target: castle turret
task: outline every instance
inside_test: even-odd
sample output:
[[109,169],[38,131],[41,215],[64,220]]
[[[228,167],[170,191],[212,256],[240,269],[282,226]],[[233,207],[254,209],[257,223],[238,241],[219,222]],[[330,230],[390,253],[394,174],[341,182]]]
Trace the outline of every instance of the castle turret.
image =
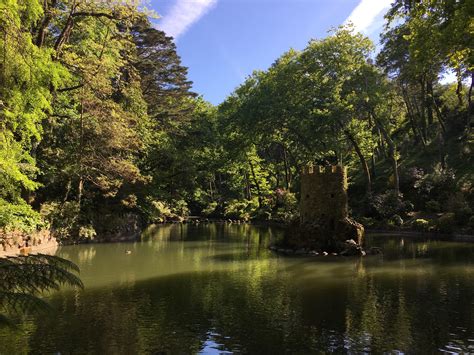
[[294,247],[302,247],[340,252],[346,248],[348,240],[352,239],[360,253],[364,232],[364,227],[349,217],[348,213],[347,174],[347,168],[338,165],[325,167],[319,166],[308,166],[303,168],[301,175],[300,218],[299,224],[290,229],[285,238],[286,245]]
[[303,168],[301,174],[301,184],[300,213],[301,223],[312,223],[317,222],[327,224],[330,229],[334,229],[336,221],[348,218],[347,176],[347,168],[338,165],[325,167],[319,166],[308,166]]

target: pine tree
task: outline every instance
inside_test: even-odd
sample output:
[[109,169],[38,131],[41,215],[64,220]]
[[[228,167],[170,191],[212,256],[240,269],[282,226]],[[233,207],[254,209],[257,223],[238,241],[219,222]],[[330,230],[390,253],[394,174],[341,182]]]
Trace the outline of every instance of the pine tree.
[[183,123],[189,121],[193,108],[192,98],[196,96],[190,91],[192,84],[187,78],[187,68],[182,65],[174,43],[171,37],[166,36],[164,32],[153,28],[147,20],[141,20],[131,29],[137,49],[138,60],[136,66],[141,78],[141,85],[144,98],[148,106],[148,114],[157,129],[169,132],[169,133],[179,131]]

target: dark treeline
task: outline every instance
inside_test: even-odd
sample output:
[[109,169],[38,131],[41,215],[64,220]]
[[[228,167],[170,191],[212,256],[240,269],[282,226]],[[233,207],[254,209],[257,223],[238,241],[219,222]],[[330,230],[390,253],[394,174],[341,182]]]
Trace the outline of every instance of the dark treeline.
[[[0,5],[0,229],[28,232],[49,226],[59,238],[74,240],[91,239],[118,232],[125,227],[181,218],[190,214],[221,218],[289,221],[297,216],[300,167],[307,164],[343,164],[349,167],[352,212],[369,225],[409,225],[417,228],[449,231],[459,228],[473,228],[473,138],[472,134],[474,61],[473,3],[469,1],[395,1],[386,16],[386,25],[378,53],[370,40],[347,26],[333,30],[325,39],[310,41],[305,49],[285,52],[267,71],[255,72],[217,108],[194,95],[172,39],[149,24],[151,14],[134,1],[123,2],[11,0]],[[452,72],[458,79],[452,84],[441,84],[442,76]]]

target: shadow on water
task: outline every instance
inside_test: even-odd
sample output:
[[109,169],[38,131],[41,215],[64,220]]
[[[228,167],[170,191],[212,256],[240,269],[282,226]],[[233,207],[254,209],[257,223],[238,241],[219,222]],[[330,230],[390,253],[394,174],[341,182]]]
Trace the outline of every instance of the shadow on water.
[[262,255],[263,253],[256,254],[240,253],[230,253],[226,254],[221,254],[208,257],[212,260],[222,262],[244,261],[257,260],[264,258],[268,259],[269,258],[274,258],[278,257],[270,253],[269,254],[265,253]]
[[[220,352],[269,354],[334,352],[343,353],[406,351],[413,353],[431,353],[440,351],[469,352],[474,345],[474,267],[471,259],[474,246],[443,244],[428,241],[414,242],[393,237],[373,241],[388,251],[384,256],[363,259],[299,258],[284,258],[271,253],[265,248],[276,232],[268,228],[210,227],[186,228],[186,233],[179,229],[180,239],[175,239],[176,229],[166,227],[133,246],[131,255],[123,254],[124,244],[68,247],[61,251],[80,263],[86,283],[85,291],[66,290],[51,295],[50,300],[56,311],[30,319],[25,325],[26,332],[21,336],[10,336],[5,353],[177,353]],[[468,250],[457,259],[450,258],[459,248]],[[0,333],[0,343],[9,334]]]

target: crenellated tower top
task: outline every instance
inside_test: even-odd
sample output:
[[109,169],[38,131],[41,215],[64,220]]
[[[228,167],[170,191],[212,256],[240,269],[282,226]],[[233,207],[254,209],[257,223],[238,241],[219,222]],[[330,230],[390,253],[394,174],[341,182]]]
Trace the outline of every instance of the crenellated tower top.
[[317,222],[319,223],[323,222],[332,225],[337,221],[346,218],[348,214],[347,181],[347,168],[339,165],[331,166],[309,166],[303,167],[301,175],[301,187],[300,210],[301,221],[310,223]]
[[302,171],[302,175],[319,174],[347,174],[347,168],[340,165],[325,166],[315,165],[317,166],[310,165],[306,165],[308,166],[303,166]]

